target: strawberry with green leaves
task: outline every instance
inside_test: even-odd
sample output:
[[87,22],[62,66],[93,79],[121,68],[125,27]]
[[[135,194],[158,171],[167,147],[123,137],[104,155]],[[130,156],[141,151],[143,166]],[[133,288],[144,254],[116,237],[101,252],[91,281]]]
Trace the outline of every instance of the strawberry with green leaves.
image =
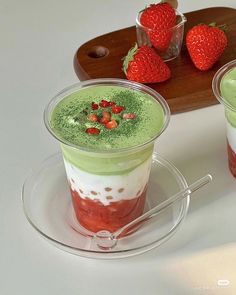
[[165,64],[158,54],[155,51],[155,50],[145,45],[138,48],[137,44],[132,48],[130,49],[127,55],[124,60],[123,66],[123,70],[127,77],[127,79],[138,82],[143,83],[154,83],[166,81],[170,78],[171,74],[169,67]]
[[209,25],[201,24],[197,25],[188,31],[186,38],[186,45],[190,56],[195,66],[200,70],[205,71],[210,69],[217,62],[227,46],[227,38],[223,30],[221,30],[219,26],[218,28],[215,23]]
[[163,1],[156,4],[151,4],[148,8],[144,9],[140,17],[140,21],[141,25],[147,28],[146,31],[152,45],[157,49],[161,51],[166,51],[169,46],[172,36],[172,29],[176,24],[176,16],[175,9],[168,3]]

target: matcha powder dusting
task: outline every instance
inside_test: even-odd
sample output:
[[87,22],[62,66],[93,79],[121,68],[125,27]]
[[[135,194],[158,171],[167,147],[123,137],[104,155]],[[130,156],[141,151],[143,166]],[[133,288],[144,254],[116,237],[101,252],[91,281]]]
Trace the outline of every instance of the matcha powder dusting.
[[65,97],[57,104],[52,113],[50,121],[50,127],[57,137],[64,142],[75,145],[79,147],[90,148],[96,150],[107,150],[132,147],[146,142],[158,135],[164,124],[164,112],[162,106],[148,94],[134,90],[118,86],[100,86],[92,86],[84,88]]

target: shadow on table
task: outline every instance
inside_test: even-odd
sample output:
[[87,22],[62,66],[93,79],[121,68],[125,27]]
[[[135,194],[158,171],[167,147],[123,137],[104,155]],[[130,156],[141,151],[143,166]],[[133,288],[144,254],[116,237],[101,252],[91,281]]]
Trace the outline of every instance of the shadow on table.
[[191,252],[213,247],[224,244],[230,243],[236,241],[235,229],[232,224],[235,219],[236,197],[236,180],[231,174],[228,168],[226,140],[222,140],[222,135],[218,136],[217,133],[208,136],[202,144],[202,148],[196,152],[196,149],[192,150],[191,147],[195,144],[194,140],[200,140],[200,138],[194,138],[183,144],[174,154],[170,160],[181,172],[185,177],[189,184],[209,173],[213,176],[212,182],[192,195],[188,214],[185,222],[179,232],[170,240],[159,248],[155,254],[159,256],[181,253]]

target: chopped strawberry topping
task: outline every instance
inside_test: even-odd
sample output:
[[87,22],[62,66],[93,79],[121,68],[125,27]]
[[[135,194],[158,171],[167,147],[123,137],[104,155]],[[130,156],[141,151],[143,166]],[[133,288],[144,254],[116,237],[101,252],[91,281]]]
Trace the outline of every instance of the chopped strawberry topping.
[[105,111],[103,111],[102,114],[102,118],[99,119],[99,123],[104,124],[108,123],[109,122],[111,118],[111,114],[109,112]]
[[98,135],[100,132],[101,131],[97,128],[93,127],[89,128],[86,129],[86,133],[94,135]]
[[116,105],[116,103],[115,102],[109,101],[109,105],[110,107]]
[[110,121],[111,115],[109,112],[105,111],[103,111],[102,114],[103,118],[109,119]]
[[99,119],[99,123],[104,124],[108,123],[110,120],[109,118],[103,117]]
[[132,119],[136,118],[136,115],[133,113],[126,113],[124,114],[123,115],[123,119]]
[[100,107],[105,108],[109,107],[110,106],[110,102],[105,100],[101,100],[99,104]]
[[[87,118],[89,121],[93,122],[97,122],[101,124],[106,128],[109,129],[113,129],[118,127],[118,121],[115,120],[113,114],[119,114],[123,111],[125,110],[125,106],[118,105],[113,101],[109,101],[102,99],[98,104],[94,102],[91,103],[91,107],[94,111],[95,110],[99,109],[99,107],[104,108],[110,108],[107,110],[102,111],[102,115],[101,116],[95,113],[90,113]],[[98,135],[100,133],[100,129],[95,127],[91,127],[86,129],[86,133],[94,135]],[[123,118],[121,119],[132,119],[136,118],[136,114],[134,113],[125,113],[119,116]]]
[[113,120],[109,121],[109,122],[105,124],[105,127],[108,129],[112,129],[117,128],[118,124],[117,124],[116,120]]
[[99,105],[94,102],[91,103],[91,107],[93,110],[97,110],[99,107]]
[[93,122],[97,122],[98,120],[98,118],[96,114],[91,114],[88,116],[88,120]]
[[119,106],[116,105],[112,106],[112,113],[117,114],[123,111],[125,108],[124,106]]

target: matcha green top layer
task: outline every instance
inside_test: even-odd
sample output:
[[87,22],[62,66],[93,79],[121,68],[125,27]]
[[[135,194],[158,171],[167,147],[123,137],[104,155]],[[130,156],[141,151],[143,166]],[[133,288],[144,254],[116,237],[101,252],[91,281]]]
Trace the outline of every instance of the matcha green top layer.
[[226,73],[223,77],[221,81],[220,88],[221,92],[221,96],[231,105],[235,108],[236,108],[236,67]]
[[[58,138],[65,142],[81,147],[99,150],[106,150],[124,148],[136,146],[146,142],[158,135],[163,127],[165,119],[164,111],[162,106],[148,94],[127,88],[116,86],[103,86],[88,86],[63,98],[55,107],[51,115],[50,126],[52,130]],[[107,129],[104,124],[97,122],[93,122],[88,119],[89,115],[94,114],[101,119],[103,111],[108,111],[111,115],[111,120],[115,120],[119,126],[113,129]],[[116,106],[122,106],[126,108],[118,114],[113,114],[111,107],[104,108],[100,107],[94,111],[91,106],[92,102],[98,104],[103,100],[117,103]],[[100,134],[90,134],[86,133],[87,129],[92,127],[99,128]],[[129,119],[123,119],[123,114],[135,114],[135,118]]]

